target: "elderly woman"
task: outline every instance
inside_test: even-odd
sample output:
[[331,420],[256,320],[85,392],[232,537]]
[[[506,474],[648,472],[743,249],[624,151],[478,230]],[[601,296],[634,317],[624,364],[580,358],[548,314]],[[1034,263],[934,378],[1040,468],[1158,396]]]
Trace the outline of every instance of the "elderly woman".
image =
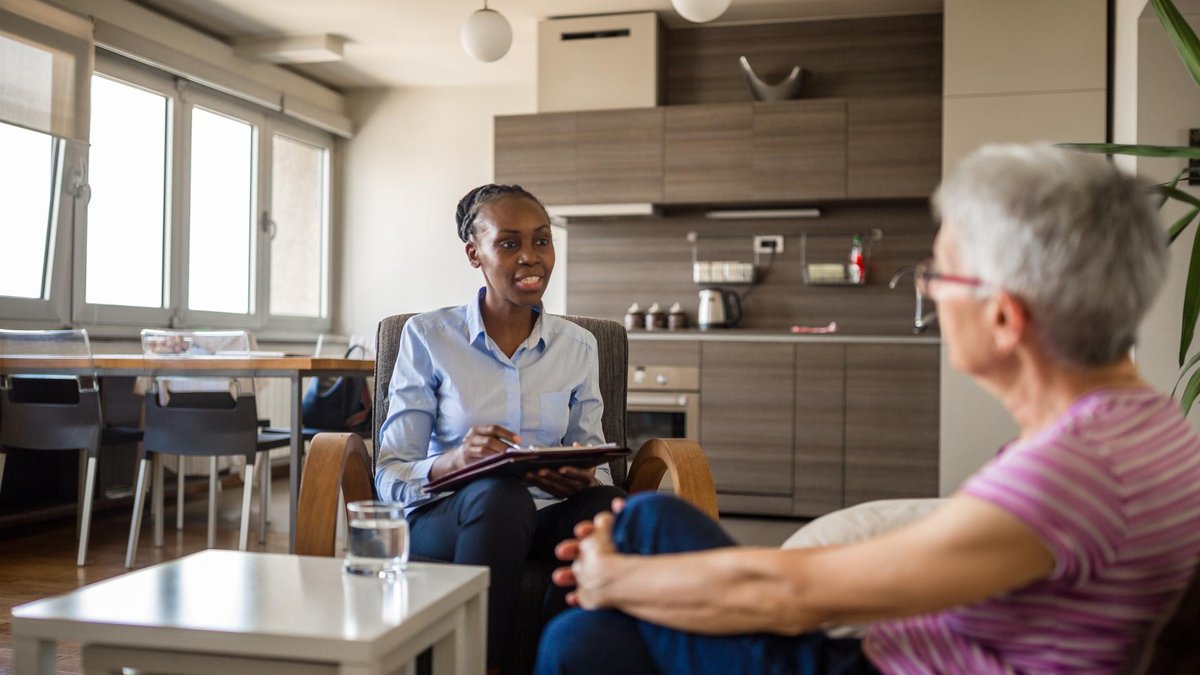
[[[932,513],[897,530],[853,544],[793,550],[739,549],[714,523],[667,497],[636,498],[576,528],[577,538],[559,544],[559,558],[575,562],[555,573],[557,583],[576,586],[572,600],[581,607],[559,616],[544,634],[539,657],[540,673],[755,673],[764,672],[913,673],[1116,672],[1145,631],[1185,585],[1200,556],[1200,440],[1183,419],[1176,403],[1141,381],[1130,354],[1139,320],[1163,283],[1165,239],[1141,186],[1101,159],[1045,146],[991,146],[976,152],[943,184],[933,199],[942,220],[931,264],[918,270],[920,290],[936,302],[951,363],[1001,400],[1020,426],[1021,434]],[[834,640],[817,629],[828,622],[871,621],[865,640]]]

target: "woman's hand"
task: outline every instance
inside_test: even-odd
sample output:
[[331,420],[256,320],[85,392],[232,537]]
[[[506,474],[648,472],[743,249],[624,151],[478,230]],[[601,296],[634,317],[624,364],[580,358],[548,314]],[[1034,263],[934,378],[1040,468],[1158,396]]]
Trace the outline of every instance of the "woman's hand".
[[605,512],[597,515],[594,520],[580,522],[574,529],[575,538],[565,540],[556,546],[555,553],[560,560],[572,562],[572,566],[557,568],[552,575],[553,582],[560,587],[576,586],[576,590],[567,594],[568,604],[589,609],[604,607],[603,588],[620,573],[618,569],[630,558],[617,553],[612,542],[612,527],[615,513],[620,513],[625,503],[625,499],[617,498],[612,501],[612,513]]
[[525,473],[525,481],[556,497],[567,497],[588,487],[598,484],[594,478],[595,468],[585,469],[567,466],[556,469],[546,468]]
[[504,438],[519,444],[519,436],[499,425],[472,426],[465,436],[462,444],[457,448],[439,456],[430,473],[430,478],[435,479],[453,471],[460,470],[489,456],[505,452],[510,446],[499,439]]

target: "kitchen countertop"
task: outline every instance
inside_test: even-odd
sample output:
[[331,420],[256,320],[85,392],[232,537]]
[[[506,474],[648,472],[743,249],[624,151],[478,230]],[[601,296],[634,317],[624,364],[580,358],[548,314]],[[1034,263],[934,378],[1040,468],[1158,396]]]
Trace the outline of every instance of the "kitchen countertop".
[[736,342],[806,342],[813,343],[928,344],[937,345],[942,343],[939,335],[858,335],[838,333],[824,334],[794,334],[784,329],[772,330],[737,329],[715,329],[704,331],[693,329],[671,331],[665,330],[648,331],[644,330],[628,331],[629,340],[664,341],[686,341],[690,340]]

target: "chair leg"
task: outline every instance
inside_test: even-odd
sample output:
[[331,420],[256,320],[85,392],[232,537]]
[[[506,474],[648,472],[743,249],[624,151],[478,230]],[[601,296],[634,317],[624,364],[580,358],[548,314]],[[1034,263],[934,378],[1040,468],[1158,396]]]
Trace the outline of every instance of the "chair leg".
[[77,566],[85,566],[87,548],[90,532],[97,465],[97,456],[88,456],[86,464],[86,475],[82,509],[83,513],[77,560]]
[[140,530],[144,505],[146,483],[150,470],[150,461],[145,458],[140,461],[136,482],[134,506],[125,562],[125,567],[130,568],[134,565]]
[[176,525],[177,531],[183,530],[184,514],[184,493],[185,487],[184,464],[184,457],[177,457],[177,486]]
[[154,547],[163,548],[164,493],[163,484],[163,464],[161,455],[154,453],[152,457],[152,475],[151,490],[153,498],[152,511],[154,534]]
[[215,548],[216,523],[217,519],[218,481],[217,457],[210,457],[209,470],[209,491],[208,514],[207,548]]
[[257,462],[260,468],[259,473],[260,480],[259,493],[259,544],[264,546],[267,526],[270,497],[270,474],[269,451],[259,452]]
[[83,524],[83,501],[86,484],[87,458],[87,449],[79,449],[78,454],[79,454],[77,488],[76,530],[75,534],[77,542],[81,535]]
[[254,471],[255,467],[254,462],[248,461],[245,467],[243,486],[242,513],[241,514],[239,544],[239,551],[246,551],[248,546],[249,526],[251,516],[250,513],[253,490]]

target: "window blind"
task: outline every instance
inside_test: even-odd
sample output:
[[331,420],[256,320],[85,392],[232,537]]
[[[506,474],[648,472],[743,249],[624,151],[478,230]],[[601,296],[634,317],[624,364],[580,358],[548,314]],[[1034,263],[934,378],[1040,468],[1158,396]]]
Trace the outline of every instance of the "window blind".
[[0,121],[58,137],[86,142],[89,128],[88,105],[93,53],[90,21],[35,2],[13,3],[4,1],[0,6]]

